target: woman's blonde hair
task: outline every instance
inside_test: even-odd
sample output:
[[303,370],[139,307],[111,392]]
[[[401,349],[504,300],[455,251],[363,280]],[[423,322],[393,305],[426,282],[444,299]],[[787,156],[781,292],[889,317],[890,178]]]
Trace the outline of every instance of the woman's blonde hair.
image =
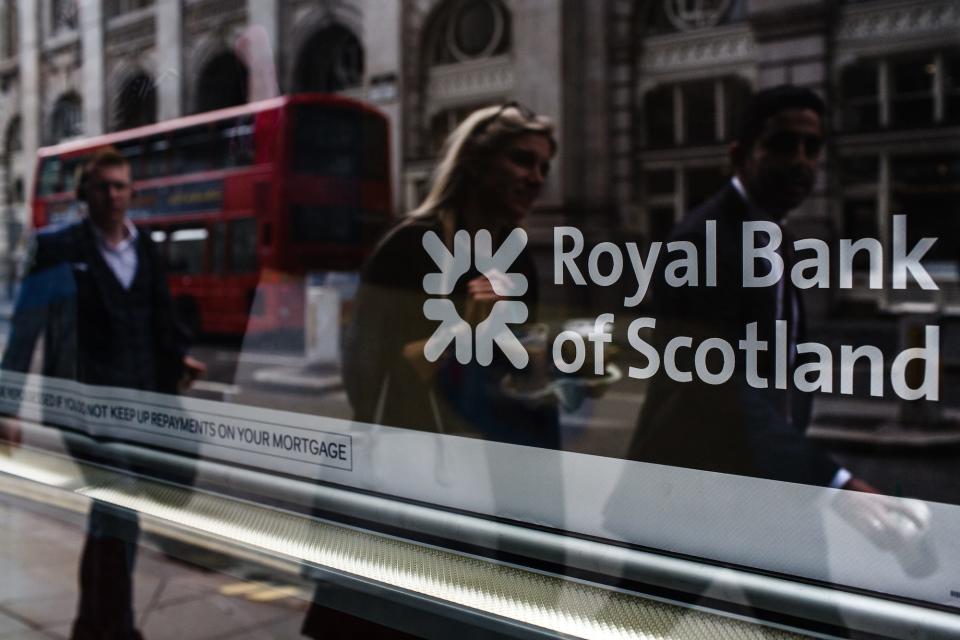
[[534,133],[546,136],[554,153],[557,146],[553,133],[554,127],[551,119],[536,114],[515,102],[509,102],[504,104],[480,109],[473,112],[460,123],[444,142],[442,156],[433,173],[430,191],[424,200],[410,215],[417,216],[437,215],[443,222],[451,222],[450,218],[455,214],[455,209],[469,192],[475,180],[474,174],[480,161],[503,147],[510,140],[522,134]]

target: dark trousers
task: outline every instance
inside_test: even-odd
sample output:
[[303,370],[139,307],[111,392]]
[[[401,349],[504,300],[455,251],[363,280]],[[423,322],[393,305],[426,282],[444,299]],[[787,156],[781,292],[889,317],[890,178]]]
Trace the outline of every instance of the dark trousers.
[[134,625],[133,602],[133,574],[139,530],[139,520],[136,513],[95,501],[89,515],[87,536],[81,559],[79,576],[80,594],[78,613],[70,637],[75,640],[133,640],[141,638]]

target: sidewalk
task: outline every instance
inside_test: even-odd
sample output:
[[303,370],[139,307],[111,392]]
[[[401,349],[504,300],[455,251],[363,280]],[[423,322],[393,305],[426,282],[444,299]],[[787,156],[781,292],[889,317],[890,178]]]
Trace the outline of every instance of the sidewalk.
[[[135,612],[137,625],[147,640],[189,640],[298,638],[309,598],[308,589],[297,585],[269,583],[234,577],[171,559],[159,551],[141,545],[136,559],[135,584]],[[77,576],[80,554],[84,541],[83,516],[35,505],[26,508],[21,501],[0,494],[0,571],[4,577],[0,584],[0,640],[67,639],[69,635],[78,599]],[[227,570],[250,575],[251,571],[240,564]]]

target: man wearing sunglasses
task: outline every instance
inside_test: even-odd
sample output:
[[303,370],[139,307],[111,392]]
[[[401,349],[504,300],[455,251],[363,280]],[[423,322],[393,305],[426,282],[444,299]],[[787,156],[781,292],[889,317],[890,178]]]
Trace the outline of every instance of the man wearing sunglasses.
[[[815,485],[870,490],[869,486],[839,466],[804,436],[811,410],[811,395],[799,392],[789,381],[785,390],[775,388],[774,346],[776,321],[788,323],[789,380],[797,364],[796,345],[804,340],[805,322],[800,292],[791,285],[788,275],[793,262],[791,234],[783,219],[811,195],[823,144],[825,104],[809,89],[784,85],[759,91],[746,106],[735,141],[730,144],[730,156],[735,175],[721,191],[690,213],[677,225],[669,240],[692,242],[701,257],[707,254],[707,222],[715,221],[717,262],[715,286],[705,286],[706,274],[701,272],[698,287],[667,286],[662,265],[653,278],[653,296],[657,325],[653,341],[660,351],[676,336],[692,336],[694,347],[707,338],[720,337],[735,346],[744,339],[746,326],[755,324],[758,341],[765,341],[769,348],[755,352],[756,363],[748,363],[743,349],[738,352],[735,372],[727,382],[715,386],[697,379],[681,383],[660,372],[651,382],[629,456],[636,460]],[[743,223],[751,221],[775,222],[784,233],[779,252],[787,269],[773,286],[747,287],[742,281],[744,254]],[[693,349],[677,350],[680,371],[693,370]],[[707,368],[716,371],[720,365],[708,359]],[[770,238],[760,238],[753,243],[763,247]],[[763,275],[763,266],[754,266],[757,275]],[[757,377],[768,382],[764,389]]]

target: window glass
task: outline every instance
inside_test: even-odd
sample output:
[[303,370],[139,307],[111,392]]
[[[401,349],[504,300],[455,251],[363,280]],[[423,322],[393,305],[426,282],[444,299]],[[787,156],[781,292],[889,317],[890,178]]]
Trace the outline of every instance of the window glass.
[[222,274],[226,271],[226,224],[221,222],[213,224],[210,229],[211,234],[210,241],[210,268],[213,273]]
[[870,184],[874,184],[878,181],[879,175],[879,162],[878,157],[870,155],[864,156],[853,156],[841,158],[839,164],[839,168],[841,183],[845,185]]
[[846,130],[855,131],[876,129],[880,124],[880,106],[878,66],[875,61],[865,61],[851,66],[843,70],[842,81],[842,87],[845,110],[843,114],[844,120],[843,125]]
[[930,261],[946,261],[954,264],[960,256],[960,229],[955,216],[943,215],[943,211],[955,211],[960,205],[960,195],[955,188],[960,175],[960,155],[945,155],[947,156],[917,157],[907,156],[894,158],[892,165],[893,183],[893,197],[895,210],[909,210],[917,213],[907,217],[907,238],[933,237],[938,239],[926,254]]
[[170,140],[171,169],[175,175],[233,168],[252,164],[254,157],[252,118],[245,116],[239,118],[220,121],[207,125],[200,125],[179,131],[171,135]]
[[960,122],[960,52],[952,51],[945,56],[945,80],[944,91],[946,107],[947,120],[952,123]]
[[674,142],[674,121],[675,115],[673,93],[672,87],[667,86],[657,88],[646,94],[644,112],[648,144],[653,147],[673,146]]
[[682,91],[684,106],[686,142],[690,144],[709,144],[717,142],[716,138],[715,115],[715,84],[712,80],[685,84]]
[[257,227],[255,219],[249,218],[248,219],[230,220],[227,225],[230,241],[231,270],[241,273],[255,272],[258,266],[257,253]]
[[197,274],[205,271],[204,265],[208,234],[208,230],[204,227],[180,227],[171,229],[167,232],[168,244],[168,269],[171,273],[180,274]]
[[386,130],[381,120],[359,113],[327,108],[321,109],[303,106],[295,108],[292,156],[294,172],[324,176],[369,179],[382,179],[387,169],[382,156],[377,150],[382,149],[386,141]]
[[85,159],[81,157],[75,157],[67,159],[52,158],[42,161],[38,182],[39,195],[48,195],[74,192],[76,188],[76,181],[79,169]]
[[[960,638],[960,143],[958,2],[745,0],[558,2],[459,0],[369,2],[116,0],[0,2],[0,576],[0,638],[465,638],[531,637]],[[83,203],[75,195],[77,167],[97,157]]]
[[663,169],[659,170],[649,170],[645,172],[647,183],[647,192],[651,195],[673,194],[675,187],[675,172],[671,169]]
[[922,126],[932,124],[934,115],[934,100],[933,91],[936,74],[936,66],[933,54],[891,60],[890,68],[892,90],[891,105],[891,116],[893,125],[902,128]]

